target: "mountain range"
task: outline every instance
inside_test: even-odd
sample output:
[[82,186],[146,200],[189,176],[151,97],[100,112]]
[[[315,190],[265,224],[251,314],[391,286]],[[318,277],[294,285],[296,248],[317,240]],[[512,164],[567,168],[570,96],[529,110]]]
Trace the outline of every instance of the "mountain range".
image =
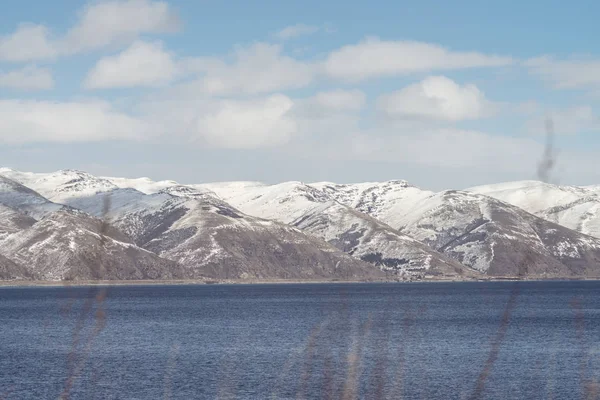
[[402,180],[352,184],[287,182],[271,185],[255,182],[230,182],[197,184],[97,176],[82,171],[65,170],[49,173],[32,173],[0,168],[0,279],[66,281],[103,280],[211,280],[224,281],[285,279],[290,280],[349,280],[424,279],[457,280],[505,278],[600,278],[600,187],[555,186],[535,181],[513,182],[437,192],[423,190]]

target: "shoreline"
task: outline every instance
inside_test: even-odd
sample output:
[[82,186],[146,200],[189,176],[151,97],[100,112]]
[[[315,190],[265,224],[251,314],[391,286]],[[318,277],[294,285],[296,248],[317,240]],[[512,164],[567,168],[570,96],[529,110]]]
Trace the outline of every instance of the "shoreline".
[[462,279],[458,278],[446,279],[434,279],[408,280],[404,281],[398,280],[350,280],[328,279],[244,279],[186,280],[105,280],[65,281],[29,281],[25,280],[15,281],[0,281],[0,288],[33,287],[66,287],[121,286],[165,286],[190,285],[194,286],[207,285],[244,285],[251,284],[255,285],[266,284],[345,284],[368,283],[394,283],[398,284],[433,283],[453,283],[476,282],[523,282],[568,281],[600,281],[600,277],[577,277],[543,278],[535,277],[529,278],[505,277],[488,277],[477,279]]

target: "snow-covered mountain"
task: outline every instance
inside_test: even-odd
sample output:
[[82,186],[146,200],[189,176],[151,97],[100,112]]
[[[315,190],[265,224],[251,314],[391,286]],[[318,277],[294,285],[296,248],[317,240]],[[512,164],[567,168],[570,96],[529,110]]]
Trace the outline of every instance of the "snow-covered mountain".
[[600,276],[600,240],[591,237],[539,218],[517,207],[486,196],[460,191],[444,191],[433,195],[413,207],[403,215],[398,230],[425,242],[434,248],[472,268],[493,276],[545,276],[550,277],[583,276],[589,275]]
[[131,178],[107,177],[101,178],[110,182],[120,188],[126,188],[135,189],[143,193],[148,194],[152,194],[157,193],[162,190],[175,186],[181,186],[178,182],[170,180],[160,181],[154,181],[146,177],[130,179]]
[[[478,277],[480,273],[491,276],[566,277],[600,277],[600,240],[568,228],[593,233],[598,221],[595,209],[599,187],[569,188],[523,182],[474,188],[469,191],[452,190],[435,193],[398,181],[350,184],[288,182],[271,186],[257,182],[234,182],[184,185],[171,180],[155,182],[147,178],[133,179],[94,176],[80,171],[68,170],[45,174],[26,173],[0,168],[0,236],[1,254],[10,261],[2,261],[16,272],[18,266],[32,264],[44,279],[94,279],[93,268],[75,269],[75,264],[91,265],[96,261],[86,257],[87,250],[73,253],[65,251],[82,248],[95,253],[100,249],[92,244],[103,236],[91,221],[113,231],[110,254],[134,264],[124,279],[158,276],[169,278],[162,269],[138,269],[131,257],[138,257],[151,266],[168,261],[173,277],[216,278],[279,278],[302,279],[312,278],[369,279],[382,276],[379,268],[413,276]],[[64,264],[66,259],[71,267],[61,270],[44,266]],[[56,248],[61,256],[49,257]],[[113,272],[125,267],[116,263]]]
[[161,256],[178,262],[185,266],[191,276],[206,276],[223,279],[246,278],[286,278],[290,279],[327,278],[352,279],[376,278],[381,272],[365,262],[352,258],[318,238],[308,235],[291,226],[268,220],[246,215],[204,189],[177,185],[162,190],[154,194],[145,194],[135,189],[119,189],[84,197],[73,197],[65,203],[94,215],[101,215],[106,196],[110,196],[110,210],[106,216],[114,225],[124,231],[139,245]]
[[0,174],[0,204],[10,207],[34,218],[40,218],[46,215],[62,208],[62,205],[56,204],[50,201],[35,191],[14,180],[8,178]]
[[29,280],[33,278],[31,271],[23,266],[16,263],[0,254],[0,280]]
[[447,191],[436,193],[419,189],[403,181],[340,185],[329,183],[322,183],[311,185],[323,190],[339,201],[352,206],[378,219],[405,234],[429,245],[440,252],[478,271],[491,275],[516,275],[525,273],[530,276],[578,276],[589,275],[600,276],[600,260],[597,256],[600,242],[595,239],[539,218],[519,208],[487,196],[461,191]]
[[34,225],[36,221],[35,219],[10,207],[5,205],[0,202],[0,242],[7,237],[12,234],[28,228]]
[[6,168],[0,168],[0,174],[17,182],[35,191],[52,202],[64,204],[65,201],[73,197],[81,197],[109,191],[118,188],[115,184],[105,179],[99,178],[85,172],[74,170],[62,170],[51,173],[41,173],[21,172]]
[[408,236],[404,235],[378,220],[334,200],[332,196],[317,188],[298,182],[288,182],[276,185],[268,185],[253,183],[234,182],[227,184],[207,184],[198,186],[213,191],[223,199],[248,214],[285,223],[298,228],[305,232],[329,242],[341,250],[355,257],[372,263],[386,269],[409,275],[444,275],[448,276],[469,275],[470,271],[459,263]]
[[26,266],[33,277],[42,280],[79,280],[102,279],[116,280],[145,279],[182,279],[187,277],[179,264],[162,258],[133,244],[124,234],[85,213],[75,210],[63,209],[46,216],[29,227],[9,235],[1,242],[0,253],[22,266]]
[[487,195],[514,205],[547,220],[577,231],[600,238],[600,186],[585,187],[569,186],[560,186],[537,181],[519,181],[474,187],[466,190]]
[[[182,268],[176,263],[159,257],[153,253],[136,246],[127,236],[96,218],[67,206],[53,202],[31,188],[0,174],[0,250],[5,279],[77,280],[98,279],[180,279],[187,278]],[[1,171],[54,197],[63,200],[71,197],[74,192],[88,193],[96,191],[94,184],[108,188],[106,184],[87,174],[74,171],[67,171],[51,174],[34,174],[2,169]]]
[[323,191],[339,202],[347,205],[380,220],[393,227],[398,227],[402,217],[407,211],[425,199],[434,194],[433,192],[421,189],[402,180],[394,180],[396,181],[362,183],[354,184],[338,184],[326,182],[312,184],[310,185]]

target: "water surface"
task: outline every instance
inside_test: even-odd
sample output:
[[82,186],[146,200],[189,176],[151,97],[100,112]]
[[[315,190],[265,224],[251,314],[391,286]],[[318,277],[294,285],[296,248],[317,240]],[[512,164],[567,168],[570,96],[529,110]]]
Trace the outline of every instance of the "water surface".
[[456,399],[581,399],[587,383],[599,376],[600,282],[496,282],[488,283],[344,284],[159,286],[0,288],[0,398],[9,399],[84,399],[311,399],[340,398],[343,393],[356,394],[355,398]]

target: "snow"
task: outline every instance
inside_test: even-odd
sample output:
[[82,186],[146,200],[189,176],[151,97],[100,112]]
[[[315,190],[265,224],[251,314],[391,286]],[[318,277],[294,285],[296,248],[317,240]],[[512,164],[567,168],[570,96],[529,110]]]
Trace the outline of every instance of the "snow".
[[563,187],[542,182],[536,181],[519,181],[515,182],[504,183],[474,187],[465,190],[477,193],[487,195],[520,207],[534,213],[562,204],[567,204],[577,200],[590,193],[584,189],[573,187]]
[[467,189],[472,192],[487,195],[516,206],[547,220],[554,222],[574,230],[600,238],[600,186],[589,186],[585,187],[575,186],[560,186],[537,181],[519,181],[479,186]]
[[254,182],[233,182],[225,184],[218,184],[202,185],[202,187],[213,191],[222,199],[237,208],[250,215],[279,221],[288,224],[319,207],[321,202],[330,201],[329,197],[315,189],[300,182],[289,182],[273,185],[267,185]]
[[137,178],[101,177],[120,188],[127,188],[134,189],[145,194],[153,194],[173,186],[180,186],[178,182],[170,180],[154,181],[147,177]]
[[19,183],[4,176],[0,175],[0,204],[11,207],[35,218],[39,219],[61,208],[61,205],[55,204],[29,188]]
[[[315,237],[331,243],[359,258],[364,255],[382,254],[386,258],[409,259],[409,263],[400,267],[404,270],[429,268],[448,259],[426,246],[423,242],[444,251],[479,271],[486,271],[494,259],[494,252],[512,242],[525,243],[540,254],[576,258],[585,257],[586,249],[597,249],[600,242],[586,236],[567,233],[548,224],[544,225],[522,209],[545,219],[584,233],[600,237],[600,185],[584,187],[552,185],[536,181],[509,182],[475,187],[463,191],[451,190],[436,193],[419,188],[401,180],[347,184],[320,182],[308,184],[294,180],[273,185],[252,181],[222,182],[184,185],[172,180],[154,181],[148,178],[97,177],[81,171],[65,170],[49,173],[30,173],[0,168],[0,203],[18,206],[40,220],[65,204],[99,217],[105,217],[129,234],[134,235],[152,220],[159,225],[164,217],[172,218],[165,233],[188,229],[192,236],[175,232],[168,240],[181,237],[182,242],[168,253],[189,261],[204,262],[230,256],[218,241],[216,232],[226,232],[222,237],[247,238],[265,233],[276,236],[280,242],[311,244]],[[64,238],[66,247],[73,252],[79,251],[77,238],[71,233]],[[6,228],[0,235],[4,243],[10,242],[12,234]],[[38,241],[31,249],[52,245],[45,241]],[[333,251],[332,247],[322,246],[321,251]],[[114,241],[116,246],[131,246]],[[207,248],[192,248],[201,244]],[[92,231],[86,236],[96,236]]]
[[198,184],[192,184],[187,186],[198,188],[204,188],[212,191],[216,193],[220,196],[222,194],[227,198],[242,194],[248,190],[256,187],[267,186],[267,185],[261,182],[253,181],[232,181],[230,182],[218,182]]
[[425,199],[433,195],[434,192],[423,190],[411,185],[407,182],[402,180],[394,180],[396,181],[378,182],[372,182],[352,184],[334,184],[327,182],[323,182],[311,184],[311,186],[321,190],[328,194],[341,203],[345,204],[382,221],[395,228],[402,226],[402,219],[409,211]]
[[[109,195],[111,207],[106,217],[125,232],[136,238],[146,224],[160,223],[168,214],[174,217],[163,234],[149,243],[160,245],[170,232],[194,228],[192,236],[183,238],[181,242],[175,243],[175,247],[163,251],[160,255],[198,266],[232,257],[224,249],[224,244],[219,242],[215,236],[218,232],[228,231],[220,240],[230,237],[247,238],[249,234],[269,234],[283,242],[296,244],[313,245],[303,233],[292,227],[278,224],[274,221],[248,216],[232,207],[209,189],[202,185],[186,186],[169,180],[169,184],[151,185],[148,179],[143,179],[144,186],[134,182],[109,178],[124,187],[90,196],[73,197],[68,200],[68,204],[97,216],[103,216],[103,197]],[[242,186],[246,187],[258,185],[240,185],[236,183],[216,186],[233,188]],[[324,246],[321,251],[334,250]],[[137,189],[155,193],[147,194]]]
[[[348,205],[341,204],[339,193],[321,190],[326,187],[332,187],[330,183],[310,185],[295,181],[272,185],[253,182],[237,182],[204,186],[214,191],[223,199],[247,214],[288,224],[296,225],[304,231],[331,243],[338,242],[356,257],[381,253],[383,258],[409,259],[409,263],[399,268],[408,270],[412,268],[430,269],[433,256],[431,249],[410,237],[403,235],[380,222],[358,212]],[[397,181],[388,184],[404,188],[409,188],[405,181]],[[351,199],[345,199],[352,204],[357,204]]]
[[39,173],[21,172],[8,169],[0,169],[0,174],[12,179],[33,190],[50,200],[57,203],[63,203],[67,200],[74,197],[88,196],[113,190],[118,187],[105,179],[99,178],[82,171],[72,170],[62,170],[51,173]]
[[576,258],[580,257],[579,249],[572,243],[567,241],[558,242],[553,252],[555,256],[562,257],[567,257]]

